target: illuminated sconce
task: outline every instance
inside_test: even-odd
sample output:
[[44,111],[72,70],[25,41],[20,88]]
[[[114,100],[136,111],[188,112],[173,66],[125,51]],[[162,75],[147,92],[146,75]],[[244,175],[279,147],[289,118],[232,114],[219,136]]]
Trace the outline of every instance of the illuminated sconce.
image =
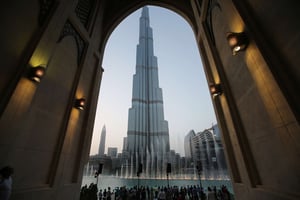
[[232,50],[233,55],[237,55],[235,54],[240,51],[245,50],[249,43],[248,39],[245,33],[243,32],[238,33],[230,32],[228,33],[227,34],[227,40],[229,44],[229,45]]
[[79,98],[81,99],[77,99],[76,98],[74,107],[81,110],[84,110],[85,103],[85,99],[83,98]]
[[210,92],[213,97],[218,96],[222,94],[222,91],[221,84],[211,84],[210,87]]
[[39,66],[35,67],[31,67],[29,71],[29,76],[28,74],[29,79],[30,79],[35,82],[40,82],[41,78],[44,76],[45,72],[45,67],[43,66]]

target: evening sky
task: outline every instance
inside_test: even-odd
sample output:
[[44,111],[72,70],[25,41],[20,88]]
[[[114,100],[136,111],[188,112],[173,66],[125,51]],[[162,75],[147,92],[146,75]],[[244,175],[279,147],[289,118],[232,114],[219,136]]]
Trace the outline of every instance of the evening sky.
[[[154,54],[158,59],[159,84],[163,91],[164,109],[165,118],[169,124],[170,145],[172,149],[184,156],[183,140],[185,135],[192,129],[196,132],[200,132],[216,124],[216,120],[214,111],[208,89],[208,85],[206,79],[195,37],[191,27],[181,16],[170,10],[159,7],[149,6],[150,24],[153,30],[154,44]],[[140,8],[122,21],[113,32],[108,41],[106,46],[102,65],[104,69],[104,73],[102,79],[96,116],[92,144],[90,154],[92,155],[97,154],[100,141],[100,136],[103,125],[106,124],[106,141],[105,152],[107,152],[107,147],[118,147],[118,152],[122,152],[123,139],[127,134],[128,110],[131,106],[133,76],[135,72],[136,56],[136,48],[139,38],[139,19],[141,15],[141,10]]]

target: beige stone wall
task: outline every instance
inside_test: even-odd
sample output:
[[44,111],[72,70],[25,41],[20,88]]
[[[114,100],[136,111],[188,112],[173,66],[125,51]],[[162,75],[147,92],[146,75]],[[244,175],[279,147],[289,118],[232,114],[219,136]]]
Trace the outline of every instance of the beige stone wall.
[[[23,60],[27,58],[31,54],[24,49],[28,48],[28,51],[32,51],[31,47],[30,42],[33,38],[38,28],[38,22],[37,18],[38,14],[38,2],[35,0],[30,0],[27,2],[21,2],[13,1],[6,3],[0,8],[1,16],[1,29],[6,31],[1,31],[0,35],[1,51],[1,59],[2,63],[0,77],[0,88],[1,102],[5,102],[9,95],[7,95],[13,88],[10,87],[10,83],[12,80],[16,81],[16,75],[18,76],[23,71],[21,66],[25,64]],[[20,59],[24,54],[26,58]],[[0,110],[3,110],[3,106],[1,105]]]
[[[100,64],[102,57],[99,52],[100,44],[101,19],[95,11],[90,19],[90,23],[98,21],[96,26],[84,27],[74,12],[77,1],[62,1],[54,3],[49,10],[45,20],[40,24],[42,5],[37,1],[18,3],[7,3],[7,7],[1,7],[2,13],[5,17],[0,25],[8,27],[1,34],[2,45],[1,50],[2,54],[1,59],[5,62],[2,68],[0,90],[7,99],[1,99],[1,108],[2,108],[0,124],[1,129],[0,140],[1,149],[0,154],[0,166],[9,164],[15,169],[12,199],[78,199],[82,175],[83,166],[88,156],[91,140],[96,106],[101,79],[103,71]],[[46,69],[45,74],[40,83],[35,83],[27,78],[29,66],[37,66],[42,64]],[[75,98],[86,98],[86,108],[82,111],[74,108]],[[94,35],[98,34],[98,38],[91,42]],[[71,28],[65,24],[71,24]],[[82,42],[83,46],[77,43]],[[95,6],[99,8],[99,3]]]
[[[222,1],[211,7],[207,6],[207,11],[212,17],[212,26],[207,25],[207,16],[202,16],[203,24],[203,35],[204,50],[208,60],[206,67],[212,83],[221,83],[225,92],[214,100],[218,115],[218,119],[224,133],[224,141],[227,147],[228,159],[231,166],[235,191],[240,199],[296,199],[299,194],[297,190],[299,186],[299,161],[299,125],[295,116],[287,99],[288,94],[282,92],[282,86],[289,83],[278,82],[273,73],[276,66],[268,65],[266,60],[271,58],[267,55],[261,53],[265,51],[256,42],[251,25],[247,26],[246,22],[256,20],[262,24],[266,23],[265,15],[270,15],[265,13],[255,19],[247,18],[243,20],[234,4],[230,1]],[[246,50],[233,56],[225,36],[229,32],[246,32],[250,40],[250,44]],[[282,55],[291,63],[299,62],[284,55],[282,49],[270,47],[275,55]],[[274,36],[269,42],[276,45],[280,39],[288,35],[276,32]],[[278,23],[276,21],[267,23],[266,27],[277,29]],[[292,70],[296,78],[299,74],[298,70],[294,70],[292,66],[285,66],[287,71]],[[269,5],[261,4],[256,2],[256,6],[260,5],[258,13]],[[282,4],[272,5],[272,9],[279,10]],[[285,44],[283,48],[287,46],[295,51],[297,46]],[[295,28],[291,28],[292,35],[299,35],[299,31],[294,33]],[[263,30],[257,30],[262,35]],[[271,33],[267,32],[261,38]],[[246,16],[254,18],[258,16]],[[209,34],[212,29],[213,34]]]

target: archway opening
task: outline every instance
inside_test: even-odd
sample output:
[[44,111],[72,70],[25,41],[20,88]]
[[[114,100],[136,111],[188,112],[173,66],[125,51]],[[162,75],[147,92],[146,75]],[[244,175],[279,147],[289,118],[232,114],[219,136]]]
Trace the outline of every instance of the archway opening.
[[[197,140],[198,147],[193,147],[195,151],[199,147],[200,137],[211,134],[214,138],[215,134],[213,127],[217,124],[207,83],[201,61],[194,34],[189,24],[180,16],[169,10],[160,7],[152,6],[148,6],[150,14],[150,25],[153,29],[154,54],[158,59],[158,68],[159,84],[163,91],[164,107],[164,112],[165,118],[169,123],[170,146],[176,156],[181,160],[185,160],[187,154],[186,145],[189,149],[193,148],[184,143],[185,139],[190,132],[194,132],[194,140]],[[90,152],[90,163],[85,168],[84,175],[92,180],[98,163],[112,159],[111,163],[105,167],[104,174],[122,177],[124,178],[124,175],[120,168],[116,166],[124,151],[124,142],[123,138],[127,136],[128,120],[128,110],[131,106],[132,96],[132,78],[135,72],[136,60],[136,46],[139,41],[139,18],[141,14],[141,9],[138,9],[121,22],[110,36],[106,46],[102,65],[105,71],[102,80],[95,122],[92,144]],[[214,153],[207,160],[202,173],[202,179],[221,179],[228,180],[229,178],[227,171],[216,175],[209,169],[214,169],[218,168],[215,163],[219,160]],[[182,174],[173,177],[174,179],[185,178],[189,178],[198,181],[198,175],[196,171],[197,161],[190,158],[190,160],[180,166],[186,169],[177,170]],[[104,152],[101,135],[104,125],[106,134]],[[222,143],[214,143],[216,149]],[[213,142],[217,139],[211,138]],[[83,184],[88,183],[83,180]],[[222,158],[224,162],[226,158]],[[102,188],[106,188],[105,184]],[[205,140],[209,139],[207,136]]]

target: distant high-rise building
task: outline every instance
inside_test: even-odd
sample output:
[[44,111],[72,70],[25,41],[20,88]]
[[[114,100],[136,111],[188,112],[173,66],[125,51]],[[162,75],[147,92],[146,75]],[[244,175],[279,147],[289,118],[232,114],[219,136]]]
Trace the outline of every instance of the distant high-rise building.
[[188,158],[192,158],[193,156],[193,139],[196,134],[194,130],[192,130],[185,136],[184,141],[184,145],[185,157]]
[[117,156],[117,152],[119,150],[115,147],[108,147],[107,156],[110,156],[112,158],[116,158]]
[[105,148],[106,132],[106,128],[105,125],[104,125],[101,132],[100,142],[98,151],[98,155],[102,156],[103,154],[104,156]]
[[194,166],[201,166],[203,176],[207,178],[228,178],[228,173],[227,168],[224,151],[221,140],[221,134],[219,129],[217,125],[213,125],[212,127],[196,134],[192,130],[187,134],[185,138],[185,149],[186,159],[192,158],[192,162],[194,163]]
[[136,58],[136,72],[133,77],[132,107],[129,109],[128,120],[127,145],[125,150],[130,154],[131,174],[136,174],[136,170],[140,163],[143,167],[143,174],[149,176],[160,176],[164,170],[164,165],[166,152],[170,151],[168,122],[164,118],[163,99],[162,90],[159,86],[158,71],[157,58],[154,56],[152,28],[150,27],[148,7],[144,7],[140,18],[139,37],[139,44],[137,45]]
[[127,137],[124,137],[123,140],[123,152],[126,151],[127,145]]

